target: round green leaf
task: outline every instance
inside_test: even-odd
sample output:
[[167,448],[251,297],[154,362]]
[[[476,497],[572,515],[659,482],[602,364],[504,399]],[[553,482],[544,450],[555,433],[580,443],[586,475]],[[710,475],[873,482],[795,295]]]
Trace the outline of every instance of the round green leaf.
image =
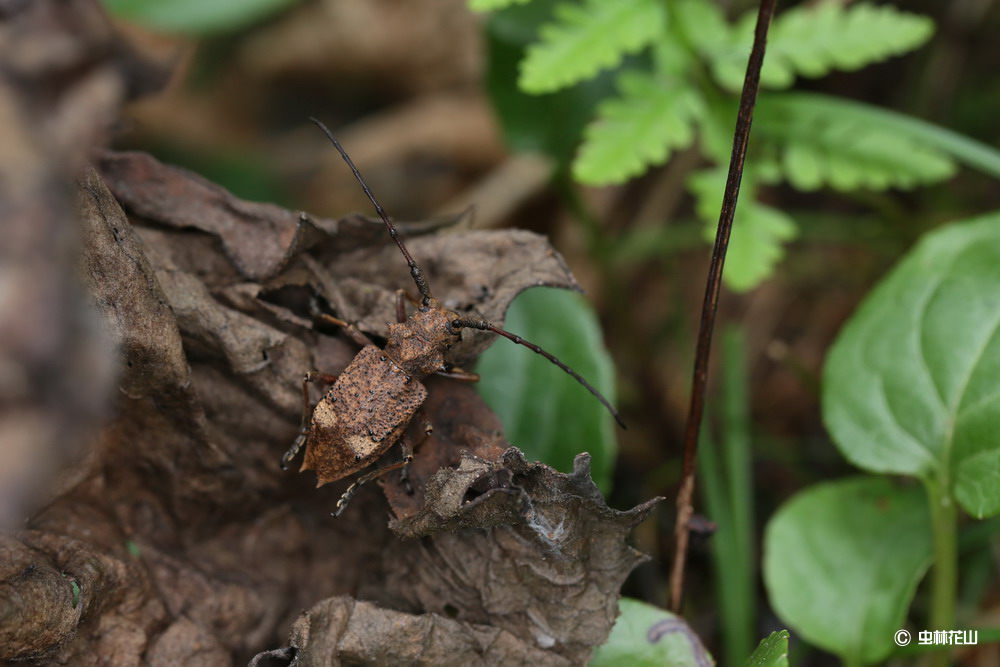
[[979,518],[1000,514],[1000,450],[990,450],[968,457],[959,464],[956,477],[962,482],[956,485],[956,496],[962,506],[968,510],[970,514]]
[[707,667],[715,663],[693,631],[681,618],[669,612],[637,600],[622,598],[619,602],[619,616],[606,643],[596,649],[589,663],[590,667],[617,667],[625,664],[631,667],[660,667],[667,665],[674,667]]
[[[527,455],[569,473],[576,454],[587,450],[592,456],[592,475],[600,488],[608,490],[616,449],[613,419],[603,405],[571,377],[539,355],[501,338],[481,356],[477,369],[482,378],[477,386],[482,397],[502,419],[508,440]],[[575,370],[613,403],[615,394],[613,364],[603,344],[600,329],[591,308],[579,294],[560,289],[536,288],[526,291],[516,298],[507,313],[504,328],[542,347]]]
[[767,637],[762,640],[746,662],[746,667],[788,667],[788,647],[789,633],[787,629],[773,632]]
[[[909,474],[954,484],[953,491],[967,510],[979,517],[1000,510],[994,490],[988,502],[971,501],[984,496],[979,492],[986,472],[996,475],[1000,444],[1000,302],[1000,214],[992,214],[969,222],[956,224],[926,236],[871,294],[841,332],[827,359],[824,377],[823,418],[839,448],[854,464],[871,471]],[[991,468],[961,464],[973,456]]]
[[191,34],[200,34],[229,31],[244,27],[294,3],[299,0],[102,0],[112,14],[162,31]]
[[868,663],[884,659],[895,647],[892,634],[901,628],[914,591],[931,561],[930,522],[925,494],[919,485],[901,486],[884,477],[857,477],[812,487],[787,502],[770,521],[766,529],[764,548],[764,577],[770,600],[780,618],[809,642],[840,656],[847,664]]

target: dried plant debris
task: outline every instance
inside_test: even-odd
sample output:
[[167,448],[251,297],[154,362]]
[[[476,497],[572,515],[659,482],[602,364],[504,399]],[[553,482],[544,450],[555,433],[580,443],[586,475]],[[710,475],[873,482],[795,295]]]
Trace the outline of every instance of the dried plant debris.
[[98,3],[88,0],[38,0],[30,2],[4,2],[0,9],[0,218],[3,222],[3,238],[0,242],[0,444],[0,529],[20,524],[24,506],[42,502],[52,495],[54,471],[80,455],[79,450],[104,415],[114,387],[115,360],[78,277],[79,244],[71,183],[97,141],[102,141],[125,98],[155,79],[154,70],[117,40]]
[[[569,664],[581,662],[610,632],[622,580],[642,557],[624,543],[629,530],[651,510],[651,502],[624,513],[607,508],[589,477],[586,456],[570,476],[527,461],[504,440],[500,424],[467,383],[429,377],[423,410],[435,431],[416,451],[407,488],[394,474],[363,488],[340,519],[328,516],[348,480],[315,489],[312,474],[281,473],[278,458],[296,435],[301,411],[301,377],[310,368],[337,374],[358,351],[341,330],[314,317],[317,310],[356,322],[378,341],[393,318],[394,289],[409,286],[405,265],[386,237],[373,237],[368,222],[323,221],[239,200],[203,179],[139,155],[109,155],[79,180],[77,201],[87,287],[121,358],[122,374],[111,420],[57,496],[19,533],[2,538],[0,658],[69,665],[216,665],[242,661],[288,640],[292,646],[258,655],[257,664],[424,663],[440,662]],[[531,284],[576,286],[562,261],[542,238],[524,231],[423,236],[409,243],[436,295],[457,310],[501,320],[511,298]],[[458,351],[455,362],[471,360],[490,341],[470,339]]]
[[559,654],[544,650],[500,628],[457,621],[434,614],[418,615],[380,608],[375,604],[343,597],[334,597],[321,602],[300,617],[292,627],[291,646],[260,654],[249,663],[253,667],[272,665],[293,665],[297,667],[323,667],[360,664],[393,665],[471,665],[526,664],[551,666],[575,664]]
[[[407,241],[408,248],[429,277],[432,291],[447,309],[502,324],[508,305],[518,294],[529,287],[542,286],[580,289],[565,263],[549,244],[536,234],[521,230],[481,231],[416,238]],[[412,285],[406,264],[402,262],[396,247],[385,244],[380,247],[370,247],[333,257],[324,257],[326,266],[335,285],[330,291],[334,298],[345,304],[343,318],[358,323],[361,329],[383,336],[386,330],[386,323],[394,321],[394,290]],[[460,366],[470,365],[496,338],[485,332],[465,330],[462,341],[451,349],[448,360]]]
[[495,463],[466,455],[458,469],[441,469],[428,486],[427,507],[414,519],[393,523],[394,532],[405,537],[426,537],[402,541],[383,564],[388,576],[378,590],[362,590],[362,597],[385,602],[385,607],[341,597],[327,598],[296,620],[288,647],[258,655],[258,663],[306,665],[367,664],[581,664],[607,635],[617,614],[617,592],[624,578],[643,557],[623,543],[628,531],[647,516],[656,499],[625,513],[608,509],[589,475],[589,456],[578,456],[573,474],[565,476],[541,464],[528,464],[518,450],[511,448]]
[[[339,226],[337,221],[319,221],[319,226],[307,216],[288,211],[272,204],[242,201],[223,188],[189,171],[160,163],[148,154],[135,152],[118,153],[108,152],[98,161],[101,173],[118,200],[132,214],[161,224],[180,229],[189,228],[204,231],[219,239],[228,258],[244,278],[260,281],[273,276],[284,267],[293,256],[319,239],[324,227],[335,235]],[[375,225],[361,225],[372,228],[373,235],[377,229]]]
[[530,463],[513,447],[492,463],[466,455],[457,469],[441,469],[428,484],[425,507],[417,516],[391,523],[394,532],[408,539],[401,545],[400,566],[390,572],[385,587],[398,609],[402,599],[409,609],[428,611],[475,623],[487,623],[575,661],[584,661],[593,646],[607,636],[617,614],[617,592],[626,577],[644,558],[624,542],[628,534],[654,508],[656,498],[624,513],[608,508],[590,476],[589,454],[578,455],[571,475],[564,475],[542,464]]

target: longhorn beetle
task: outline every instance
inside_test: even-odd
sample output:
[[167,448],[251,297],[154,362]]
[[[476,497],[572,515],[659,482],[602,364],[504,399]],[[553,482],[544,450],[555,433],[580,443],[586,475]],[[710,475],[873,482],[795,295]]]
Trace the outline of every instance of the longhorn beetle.
[[[401,442],[404,456],[402,461],[373,471],[357,479],[338,500],[335,517],[343,511],[358,486],[389,471],[405,467],[412,458],[412,447],[402,435],[428,393],[420,380],[436,372],[460,379],[475,380],[478,376],[445,367],[445,352],[459,340],[463,328],[489,331],[528,348],[544,357],[574,378],[601,402],[624,429],[623,420],[610,402],[576,372],[540,347],[487,321],[465,318],[447,309],[433,297],[424,274],[411,255],[389,217],[373,195],[354,163],[327,127],[317,119],[310,118],[324,133],[348,165],[405,259],[420,296],[417,311],[407,317],[402,289],[397,294],[396,323],[390,324],[385,347],[381,349],[353,325],[328,315],[319,316],[341,327],[362,349],[339,376],[309,372],[302,383],[303,409],[300,433],[282,459],[282,468],[286,468],[305,444],[306,451],[300,471],[315,469],[319,485],[339,480],[372,465],[397,441]],[[307,385],[317,380],[333,385],[311,410]]]

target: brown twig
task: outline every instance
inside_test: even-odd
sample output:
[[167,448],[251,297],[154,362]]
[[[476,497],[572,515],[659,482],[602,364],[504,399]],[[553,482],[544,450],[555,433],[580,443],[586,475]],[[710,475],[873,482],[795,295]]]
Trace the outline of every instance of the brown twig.
[[670,609],[678,613],[681,607],[689,531],[688,524],[693,512],[694,475],[699,432],[702,419],[712,337],[716,316],[723,268],[739,191],[765,48],[767,31],[773,14],[776,0],[761,0],[755,31],[754,40],[745,76],[736,125],[727,181],[707,281],[698,337],[688,418],[685,431],[683,473],[677,499],[677,511],[675,529],[675,556],[670,575]]

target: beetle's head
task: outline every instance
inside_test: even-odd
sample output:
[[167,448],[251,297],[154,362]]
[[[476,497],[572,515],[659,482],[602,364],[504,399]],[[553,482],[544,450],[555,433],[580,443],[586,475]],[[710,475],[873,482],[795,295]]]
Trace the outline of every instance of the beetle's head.
[[443,368],[445,354],[449,348],[460,340],[460,331],[451,327],[450,323],[459,318],[457,313],[444,308],[437,300],[431,299],[428,305],[415,312],[404,322],[390,325],[386,348],[386,352],[409,373],[422,378]]

